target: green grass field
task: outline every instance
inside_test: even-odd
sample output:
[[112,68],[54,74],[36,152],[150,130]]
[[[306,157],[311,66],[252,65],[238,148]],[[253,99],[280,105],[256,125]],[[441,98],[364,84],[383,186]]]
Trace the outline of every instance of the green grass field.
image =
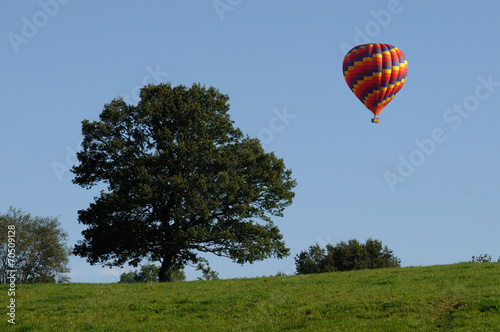
[[291,330],[324,331],[423,331],[447,330],[468,331],[500,331],[500,263],[461,263],[452,265],[357,271],[308,275],[205,281],[180,282],[167,284],[51,284],[19,285],[16,291],[16,326],[9,326],[7,312],[8,298],[6,285],[1,286],[4,311],[1,330],[36,331],[42,330],[51,331],[284,331]]

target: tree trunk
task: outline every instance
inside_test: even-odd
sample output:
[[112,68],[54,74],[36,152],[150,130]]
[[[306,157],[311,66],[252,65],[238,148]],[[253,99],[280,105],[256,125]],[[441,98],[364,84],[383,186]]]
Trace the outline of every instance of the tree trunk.
[[159,282],[170,282],[171,280],[171,273],[174,266],[175,259],[175,255],[170,255],[166,254],[163,258],[162,264],[159,273]]

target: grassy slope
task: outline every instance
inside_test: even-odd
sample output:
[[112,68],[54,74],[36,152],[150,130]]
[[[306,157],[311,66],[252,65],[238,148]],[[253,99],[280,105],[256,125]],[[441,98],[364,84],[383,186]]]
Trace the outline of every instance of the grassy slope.
[[[168,284],[54,284],[20,285],[16,293],[16,330],[81,331],[272,331],[294,330],[383,331],[432,331],[451,328],[466,331],[496,331],[500,326],[500,263],[477,264],[461,263],[452,265],[359,271],[311,275],[224,280],[183,282]],[[0,289],[3,304],[7,305],[7,288],[4,284]],[[5,308],[1,324],[0,329],[8,324]]]

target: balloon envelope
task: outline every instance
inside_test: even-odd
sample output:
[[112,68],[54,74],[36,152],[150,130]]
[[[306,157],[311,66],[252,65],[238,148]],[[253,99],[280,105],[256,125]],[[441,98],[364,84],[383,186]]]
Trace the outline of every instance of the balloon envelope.
[[407,62],[403,52],[396,47],[388,44],[371,43],[356,46],[349,51],[346,55],[343,62],[343,72],[345,80],[349,87],[360,101],[377,117],[382,110],[394,97],[402,87],[405,82],[407,75]]

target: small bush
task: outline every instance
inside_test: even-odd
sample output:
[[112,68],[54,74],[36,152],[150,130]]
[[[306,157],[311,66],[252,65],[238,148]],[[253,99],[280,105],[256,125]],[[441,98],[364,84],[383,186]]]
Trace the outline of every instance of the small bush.
[[370,269],[400,267],[401,262],[387,246],[383,247],[381,241],[369,238],[364,245],[353,238],[346,243],[343,241],[334,246],[330,244],[326,245],[326,249],[321,247],[317,244],[309,247],[309,251],[303,251],[296,255],[295,260],[297,274],[305,274],[327,272],[356,270],[361,269]]
[[[478,257],[474,256],[472,256],[472,263],[490,263],[492,258],[491,255],[486,255],[488,254],[481,255],[481,253]],[[500,262],[500,258],[499,256],[499,260]]]
[[[126,273],[122,273],[119,283],[124,283],[147,282],[158,282],[159,278],[159,272],[160,268],[153,264],[147,264],[140,267],[140,271],[136,270]],[[183,269],[174,268],[171,273],[171,281],[185,281],[186,277]]]

